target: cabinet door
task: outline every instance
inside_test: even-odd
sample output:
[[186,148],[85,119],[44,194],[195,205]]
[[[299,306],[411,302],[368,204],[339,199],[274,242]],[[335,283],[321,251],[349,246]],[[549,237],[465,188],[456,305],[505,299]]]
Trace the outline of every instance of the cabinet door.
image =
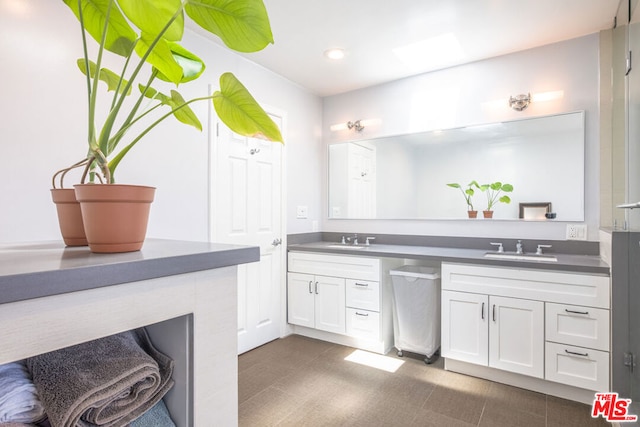
[[500,369],[540,378],[544,377],[544,302],[492,296],[488,299],[490,303],[489,350],[489,366]]
[[314,293],[315,279],[313,275],[294,273],[288,273],[288,287],[287,291],[288,297],[288,323],[314,328],[315,324]]
[[316,276],[314,285],[315,301],[315,328],[321,330],[342,334],[346,333],[345,279],[332,277]]
[[451,291],[442,291],[442,333],[441,353],[444,357],[487,366],[488,362],[488,296],[484,295]]

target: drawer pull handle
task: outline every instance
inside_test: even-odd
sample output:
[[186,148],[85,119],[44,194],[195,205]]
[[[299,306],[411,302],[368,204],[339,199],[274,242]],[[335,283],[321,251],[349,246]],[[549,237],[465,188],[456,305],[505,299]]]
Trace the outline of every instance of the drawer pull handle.
[[313,293],[311,288],[312,286],[313,281],[309,281],[309,285],[308,290],[311,295]]
[[316,280],[315,285],[315,294],[319,294],[318,287],[318,283]]
[[564,310],[568,313],[575,314],[585,315],[589,315],[589,312],[587,311],[581,312],[583,311],[578,311],[566,309]]
[[496,319],[496,306],[494,303],[492,313],[493,320],[495,323]]
[[370,315],[366,313],[364,314],[357,312],[354,313],[358,316],[368,317]]
[[481,314],[481,318],[483,321],[485,317],[484,314],[485,303],[483,301],[482,303]]
[[356,282],[355,285],[357,286],[364,287],[368,287],[368,284],[366,283],[360,283]]
[[588,357],[588,353],[581,353],[567,350],[566,348],[565,351],[565,352],[571,355],[579,356],[584,357]]

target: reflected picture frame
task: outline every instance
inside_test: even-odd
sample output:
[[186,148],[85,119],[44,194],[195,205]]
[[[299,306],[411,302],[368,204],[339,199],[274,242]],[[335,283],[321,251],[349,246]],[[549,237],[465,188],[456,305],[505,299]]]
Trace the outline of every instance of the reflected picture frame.
[[551,202],[529,202],[527,203],[519,203],[519,218],[527,220],[543,220],[547,219],[546,214],[551,212]]

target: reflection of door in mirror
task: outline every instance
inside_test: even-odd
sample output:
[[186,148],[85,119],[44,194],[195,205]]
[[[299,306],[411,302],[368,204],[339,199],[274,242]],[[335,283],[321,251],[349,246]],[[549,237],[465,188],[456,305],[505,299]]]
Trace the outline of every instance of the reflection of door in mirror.
[[375,148],[371,146],[362,145],[354,143],[349,143],[347,150],[348,175],[347,190],[347,195],[348,213],[347,217],[352,218],[375,218],[376,214],[376,187]]

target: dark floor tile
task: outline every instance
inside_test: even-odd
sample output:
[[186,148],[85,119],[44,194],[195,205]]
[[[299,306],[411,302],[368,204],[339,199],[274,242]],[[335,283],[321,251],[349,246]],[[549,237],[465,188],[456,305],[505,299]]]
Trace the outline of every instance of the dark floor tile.
[[286,393],[272,387],[269,387],[239,405],[239,427],[262,427],[275,426],[305,403],[303,398]]
[[486,400],[486,396],[472,391],[468,392],[445,387],[439,384],[433,391],[425,403],[423,408],[430,411],[472,424],[477,425],[480,419]]
[[567,400],[551,396],[547,396],[547,427],[579,427],[602,426],[610,426],[611,424],[607,422],[602,418],[591,418],[591,406],[577,402]]
[[528,390],[498,383],[492,383],[487,395],[487,404],[492,404],[496,406],[501,406],[541,416],[546,417],[546,395]]
[[414,418],[408,426],[415,427],[474,427],[477,425],[458,420],[426,409],[422,409],[417,411]]
[[276,382],[289,375],[293,370],[287,366],[265,363],[258,363],[238,373],[238,402],[242,403],[252,397],[275,384]]
[[544,408],[541,413],[537,414],[520,410],[515,406],[499,405],[495,403],[487,402],[484,409],[480,420],[479,427],[513,426],[516,427],[546,427],[546,418]]

